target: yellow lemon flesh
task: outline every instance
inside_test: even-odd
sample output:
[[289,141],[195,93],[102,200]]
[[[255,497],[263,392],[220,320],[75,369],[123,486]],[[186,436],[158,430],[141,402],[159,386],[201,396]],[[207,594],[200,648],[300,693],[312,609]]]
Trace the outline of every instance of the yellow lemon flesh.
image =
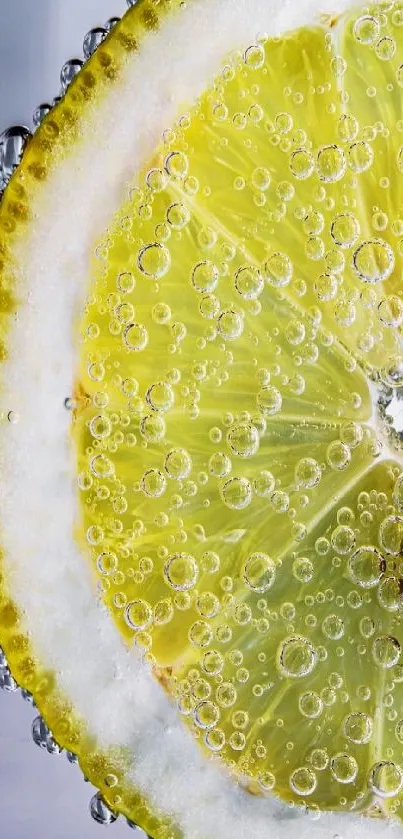
[[[76,538],[98,584],[100,597],[121,636],[151,671],[203,755],[254,797],[274,797],[312,809],[401,815],[403,780],[402,682],[403,536],[402,170],[403,7],[397,1],[349,13],[275,38],[261,37],[227,59],[201,97],[178,114],[127,189],[127,197],[94,245],[87,296],[80,319],[74,392],[71,399],[80,515]],[[138,800],[130,811],[105,792],[112,806],[138,818]],[[5,632],[5,644],[13,664],[12,639]],[[156,823],[155,836],[172,835]]]

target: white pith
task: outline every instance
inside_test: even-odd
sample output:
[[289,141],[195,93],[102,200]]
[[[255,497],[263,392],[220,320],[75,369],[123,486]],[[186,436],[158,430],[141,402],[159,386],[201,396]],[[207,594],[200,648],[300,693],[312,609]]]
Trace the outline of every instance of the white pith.
[[69,437],[70,418],[63,401],[71,392],[77,358],[73,327],[85,295],[89,261],[95,240],[122,201],[127,180],[132,179],[158,142],[161,133],[206,87],[230,49],[247,47],[260,31],[273,35],[312,20],[321,12],[340,12],[350,3],[333,0],[199,0],[165,22],[158,34],[150,34],[109,98],[91,114],[86,141],[60,165],[38,193],[33,224],[19,248],[19,292],[22,304],[11,334],[8,360],[3,366],[0,407],[4,420],[10,410],[19,414],[18,423],[3,422],[0,427],[0,464],[3,491],[0,496],[0,524],[6,574],[11,594],[24,610],[24,625],[44,666],[57,672],[60,686],[103,747],[128,745],[133,753],[132,779],[163,812],[170,813],[188,839],[254,839],[288,837],[297,829],[301,839],[314,835],[326,839],[347,830],[356,837],[401,837],[401,829],[350,816],[322,815],[319,820],[300,814],[297,823],[277,800],[253,797],[236,785],[214,762],[208,762],[175,712],[163,690],[140,661],[135,651],[127,651],[108,613],[98,601],[90,571],[72,536],[79,514],[74,454]]

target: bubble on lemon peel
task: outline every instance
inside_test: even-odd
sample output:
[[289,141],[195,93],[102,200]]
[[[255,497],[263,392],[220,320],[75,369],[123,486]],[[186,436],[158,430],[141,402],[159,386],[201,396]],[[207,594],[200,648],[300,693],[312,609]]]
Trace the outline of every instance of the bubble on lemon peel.
[[[180,630],[164,637],[188,639],[193,659],[186,662],[175,697],[182,717],[191,716],[206,748],[239,766],[259,787],[260,798],[245,793],[201,753],[137,657],[122,652],[119,635],[94,601],[89,574],[71,539],[77,511],[69,482],[76,469],[66,447],[67,428],[59,413],[76,361],[66,311],[72,312],[79,296],[70,284],[62,296],[54,275],[62,260],[56,246],[44,284],[43,259],[35,250],[29,271],[38,272],[13,351],[14,372],[8,368],[9,392],[20,416],[4,465],[11,496],[2,502],[8,553],[20,562],[20,596],[41,652],[61,675],[61,682],[103,742],[131,744],[136,757],[132,777],[161,809],[174,815],[186,834],[261,836],[270,818],[277,835],[289,835],[286,818],[306,805],[312,810],[300,833],[332,836],[342,822],[315,812],[315,796],[332,794],[336,806],[347,807],[360,760],[342,738],[329,754],[323,745],[305,751],[282,733],[307,720],[339,720],[338,737],[356,736],[359,724],[337,717],[352,701],[341,664],[350,635],[358,640],[353,658],[378,668],[380,691],[374,698],[366,671],[353,694],[376,730],[375,748],[381,751],[382,724],[373,710],[379,698],[389,715],[396,709],[387,697],[399,690],[398,627],[389,628],[396,590],[376,590],[383,627],[370,625],[374,604],[365,593],[396,574],[382,565],[400,555],[401,517],[389,509],[399,496],[397,481],[368,425],[372,406],[364,377],[338,339],[356,342],[356,331],[344,334],[362,312],[376,310],[376,288],[394,274],[383,234],[356,240],[365,227],[341,216],[323,189],[338,189],[346,176],[348,159],[365,174],[369,156],[365,148],[347,155],[325,139],[316,154],[301,148],[303,128],[296,128],[299,153],[290,155],[287,139],[294,122],[285,109],[273,114],[276,142],[287,164],[279,182],[254,168],[251,177],[253,207],[263,207],[262,198],[274,186],[276,198],[270,223],[281,224],[301,182],[318,175],[316,198],[327,202],[323,211],[296,205],[296,220],[302,224],[308,265],[323,261],[333,278],[323,286],[337,296],[341,271],[365,285],[359,305],[355,286],[335,301],[335,321],[314,302],[307,313],[299,303],[307,293],[300,262],[287,255],[288,240],[270,251],[246,279],[235,272],[254,262],[242,248],[240,255],[222,232],[223,192],[218,216],[204,208],[211,195],[203,178],[203,210],[198,214],[189,197],[197,193],[197,156],[175,149],[175,138],[166,138],[165,170],[177,190],[185,177],[184,210],[154,199],[152,212],[137,204],[139,230],[155,214],[162,243],[153,235],[136,242],[134,265],[112,274],[109,245],[96,251],[107,280],[124,295],[136,294],[127,303],[112,296],[88,301],[86,342],[97,348],[107,335],[117,355],[88,358],[94,408],[89,424],[91,444],[78,484],[81,493],[96,493],[96,505],[112,505],[104,523],[112,549],[119,545],[119,563],[129,570],[130,599],[125,602],[121,569],[114,575],[117,553],[104,550],[105,535],[90,530],[89,544],[96,542],[97,567],[106,597],[112,585],[129,632],[143,652],[154,648],[153,622],[166,626],[174,612]],[[195,285],[191,269],[184,279],[189,295],[210,295],[183,312],[170,286],[173,268],[184,269],[179,254],[190,220],[198,257],[189,268],[208,264]],[[365,784],[384,802],[400,794],[399,764],[373,752]],[[256,737],[248,764],[241,763],[248,742],[251,702],[273,723],[269,736]],[[122,491],[120,452],[123,445],[132,451],[139,438],[144,444],[129,494]],[[214,417],[197,446],[186,424],[203,417],[207,386],[214,398]],[[273,522],[269,543],[244,549],[244,537],[261,537],[256,509]],[[271,699],[274,678],[286,693],[295,684],[294,705],[278,707]],[[263,640],[256,669],[246,666],[251,627]],[[164,574],[164,598],[137,597],[137,587],[157,581]],[[245,50],[245,67],[261,71],[263,46],[255,43]],[[161,550],[131,557],[148,527]],[[214,478],[217,518],[191,505],[209,501],[209,474]],[[129,508],[136,514],[128,546],[120,543],[121,523]],[[34,562],[46,609],[38,608],[38,592],[24,590]],[[234,586],[232,545],[238,545],[239,576],[246,583],[247,597]],[[186,368],[188,341],[205,321],[207,325]],[[87,275],[84,236],[73,279]],[[378,565],[372,554],[350,561],[356,551],[370,546],[384,552]],[[291,810],[261,796],[274,791],[295,802]],[[370,823],[346,822],[347,828],[368,837],[375,828]],[[232,387],[234,362],[242,364],[234,399],[220,396]],[[154,294],[146,324],[127,307],[143,307]],[[324,498],[333,498],[325,528],[318,512]],[[253,319],[270,327],[261,357],[260,327],[252,328]],[[236,293],[243,299],[252,287],[251,308],[240,312]],[[233,131],[243,131],[248,121],[236,110]],[[375,338],[360,334],[359,358]],[[20,393],[21,370],[36,387]],[[238,696],[252,686],[246,710],[238,706]],[[22,509],[30,540],[11,510]],[[239,174],[233,188],[241,194],[248,180]],[[390,47],[379,43],[376,56],[382,62]],[[158,304],[156,282],[171,301]],[[391,363],[385,373],[394,385],[398,371]],[[355,263],[346,261],[343,252],[354,245]],[[259,105],[253,100],[250,119],[259,121]],[[169,328],[169,337],[159,343],[157,328]],[[335,61],[332,72],[340,79],[344,62]],[[35,487],[35,498],[27,503],[26,483]],[[347,128],[343,119],[338,131],[354,133],[354,119]],[[66,603],[66,579],[70,581],[73,602]],[[213,522],[219,534],[219,545],[211,544]],[[236,45],[236,26],[224,36]],[[150,347],[159,359],[146,367]],[[361,20],[358,42],[369,37]],[[123,377],[115,364],[124,351]],[[346,498],[343,490],[351,481],[355,492]],[[236,213],[232,240],[240,239]],[[49,641],[50,621],[60,631]],[[264,659],[273,644],[277,660]],[[301,91],[296,91],[294,106],[302,105]],[[63,379],[56,348],[66,367]],[[242,28],[249,18],[242,6]],[[209,589],[195,587],[208,578]],[[385,680],[393,672],[393,691]],[[176,423],[181,440],[172,439]],[[179,363],[166,365],[168,354]],[[370,471],[377,459],[382,469]],[[184,407],[186,422],[177,419]]]

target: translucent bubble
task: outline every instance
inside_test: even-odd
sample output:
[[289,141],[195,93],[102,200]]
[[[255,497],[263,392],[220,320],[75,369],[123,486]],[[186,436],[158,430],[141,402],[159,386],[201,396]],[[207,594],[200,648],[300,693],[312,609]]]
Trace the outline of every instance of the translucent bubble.
[[293,275],[293,266],[289,257],[283,253],[279,252],[274,252],[267,260],[264,265],[264,274],[267,281],[272,285],[276,287],[283,287],[289,284]]
[[166,247],[160,243],[155,242],[147,245],[140,249],[138,256],[138,267],[143,274],[154,279],[160,279],[167,273],[170,267],[171,263],[170,253]]
[[316,788],[317,784],[317,778],[314,771],[306,767],[303,766],[296,769],[291,773],[289,782],[291,790],[297,795],[305,797],[306,796],[312,795]]
[[173,151],[165,158],[165,169],[172,178],[179,179],[186,177],[188,170],[188,159],[185,153],[177,151]]
[[252,173],[251,180],[254,187],[260,191],[265,191],[269,188],[271,180],[271,176],[269,171],[263,167],[257,167]]
[[355,758],[349,754],[340,752],[332,757],[330,763],[330,770],[335,780],[342,784],[348,784],[354,781],[358,773],[358,764]]
[[193,269],[191,276],[191,281],[195,290],[199,292],[211,292],[216,288],[219,278],[219,272],[217,266],[209,260],[205,260],[198,263]]
[[281,675],[290,678],[301,678],[310,674],[313,670],[317,662],[317,656],[315,648],[307,638],[299,635],[287,637],[281,644],[278,649],[276,658],[277,666]]
[[398,477],[395,483],[393,490],[393,503],[397,506],[399,510],[403,510],[403,471]]
[[335,551],[343,555],[348,554],[354,547],[356,542],[354,531],[350,528],[341,524],[340,526],[336,527],[331,536],[331,544]]
[[322,714],[324,706],[321,697],[314,691],[308,691],[303,693],[299,697],[299,709],[302,715],[310,719],[314,719],[319,717]]
[[343,149],[335,144],[327,145],[320,148],[317,155],[317,169],[319,177],[323,182],[336,182],[342,178],[346,170],[346,159]]
[[262,470],[256,474],[253,483],[253,487],[255,494],[259,497],[267,498],[271,495],[275,487],[275,479],[272,473],[266,470]]
[[118,290],[124,293],[130,293],[134,290],[135,286],[135,280],[133,276],[130,272],[121,272],[117,277],[116,283]]
[[315,210],[316,211],[310,211],[305,217],[303,223],[303,229],[305,233],[309,236],[317,236],[322,232],[324,228],[325,220],[323,214]]
[[264,282],[260,272],[255,266],[244,266],[236,272],[234,281],[235,287],[241,297],[247,300],[254,300],[258,298],[262,292],[264,287]]
[[237,692],[234,686],[231,682],[224,682],[220,685],[219,685],[216,691],[216,699],[219,706],[224,708],[228,708],[232,707],[235,703],[237,698]]
[[351,453],[349,447],[341,441],[336,440],[330,443],[326,451],[326,459],[329,466],[333,469],[338,471],[342,471],[347,468],[351,460]]
[[243,458],[249,457],[256,453],[259,447],[259,435],[255,426],[250,423],[238,423],[230,428],[227,434],[227,443],[232,453]]
[[203,670],[207,673],[212,676],[218,675],[223,670],[224,666],[224,659],[220,652],[216,650],[208,650],[203,656],[201,665]]
[[395,556],[399,555],[402,551],[403,539],[403,517],[391,515],[385,518],[381,523],[379,531],[379,540],[381,548],[388,554]]
[[394,576],[389,576],[382,580],[379,585],[377,593],[379,604],[385,609],[390,612],[395,612],[402,608],[403,602],[403,589],[400,579]]
[[131,323],[124,329],[123,338],[126,345],[130,350],[139,351],[144,350],[148,343],[149,338],[147,330],[144,325],[137,323]]
[[396,737],[400,743],[403,743],[403,719],[400,719],[396,725],[395,732]]
[[249,505],[252,499],[252,491],[250,483],[245,477],[233,477],[226,481],[221,490],[222,499],[228,508],[232,509],[242,509]]
[[259,773],[257,779],[260,787],[264,792],[268,792],[272,790],[275,786],[276,781],[275,776],[272,772],[268,771],[264,771]]
[[400,654],[400,646],[398,640],[392,636],[387,635],[376,637],[373,643],[372,650],[373,659],[377,666],[383,669],[389,669],[399,662]]
[[192,465],[192,461],[188,452],[184,449],[178,449],[180,448],[171,450],[166,456],[165,461],[165,469],[169,477],[175,480],[182,480],[188,477],[191,471]]
[[311,581],[314,575],[314,567],[312,562],[308,558],[304,557],[299,557],[294,560],[292,567],[292,571],[293,575],[298,581],[302,583],[306,583]]
[[371,717],[367,714],[360,712],[356,712],[348,715],[345,719],[343,725],[343,731],[348,740],[356,744],[367,744],[371,739],[373,731],[373,722]]
[[359,129],[359,125],[357,119],[353,115],[349,114],[344,114],[338,119],[337,128],[339,137],[342,142],[348,142],[352,140],[357,136]]
[[262,593],[271,588],[274,583],[276,575],[276,566],[274,561],[267,554],[260,552],[254,552],[248,557],[243,570],[243,579],[247,586],[253,591]]
[[247,48],[243,56],[245,64],[252,69],[260,69],[264,65],[265,61],[265,53],[264,46],[261,44],[258,45],[254,44]]
[[198,598],[196,602],[196,607],[198,611],[203,617],[210,618],[214,617],[219,612],[220,608],[220,604],[218,598],[211,592],[203,592]]
[[160,625],[164,625],[170,622],[174,616],[174,609],[171,601],[168,597],[157,602],[154,607],[154,620],[155,624]]
[[165,437],[166,425],[163,417],[155,414],[150,414],[143,417],[140,423],[140,432],[147,442],[159,442]]
[[395,257],[392,249],[383,239],[372,239],[361,243],[354,253],[353,258],[353,267],[359,278],[365,282],[370,283],[377,283],[386,279],[390,276],[394,269],[395,265]]
[[148,187],[154,192],[160,192],[164,190],[168,182],[167,175],[165,171],[158,168],[153,168],[147,173],[146,180]]
[[209,458],[209,470],[210,474],[216,477],[225,477],[230,473],[231,469],[231,460],[225,452],[216,452]]
[[148,602],[141,599],[137,599],[127,604],[125,611],[125,620],[129,627],[137,631],[147,629],[153,621],[153,612]]
[[186,226],[190,220],[191,217],[189,209],[182,203],[176,202],[169,207],[167,211],[167,220],[170,225],[175,229],[180,230]]
[[244,749],[246,742],[246,737],[241,731],[237,731],[230,735],[229,742],[232,749],[236,751],[241,751]]
[[213,636],[213,632],[209,624],[205,621],[201,620],[196,620],[191,626],[188,633],[189,641],[195,646],[203,648],[209,645]]
[[217,323],[220,334],[227,340],[234,340],[242,334],[244,327],[244,322],[243,317],[239,313],[232,310],[228,310],[223,312],[222,312],[218,319]]
[[100,554],[97,558],[97,567],[99,572],[104,575],[109,575],[115,572],[118,566],[118,560],[116,554],[112,552],[106,551]]
[[315,282],[315,291],[320,301],[328,301],[332,299],[336,296],[338,289],[338,284],[336,276],[334,274],[324,273],[319,276]]
[[385,568],[385,563],[382,555],[374,546],[361,546],[349,557],[347,565],[349,573],[353,581],[362,588],[370,588],[377,585]]
[[322,471],[317,461],[312,458],[301,458],[295,468],[295,480],[298,487],[308,489],[312,488],[318,485],[322,476]]
[[150,497],[159,497],[166,491],[166,481],[165,477],[161,471],[157,469],[149,469],[144,474],[139,485],[145,494]]
[[378,316],[383,326],[390,327],[397,327],[403,325],[403,302],[401,298],[396,295],[390,295],[381,300],[378,306]]
[[224,747],[226,740],[225,734],[220,728],[214,728],[206,732],[204,739],[205,744],[211,751],[216,752],[220,751]]
[[287,340],[291,345],[296,346],[300,344],[304,341],[305,335],[305,328],[304,324],[300,321],[295,320],[290,322],[287,326],[285,331],[285,335]]
[[215,727],[220,717],[220,712],[218,707],[212,701],[203,701],[197,705],[194,711],[194,719],[197,726],[202,729],[211,729]]
[[390,60],[394,55],[396,51],[396,41],[392,37],[388,36],[384,36],[376,43],[375,48],[375,52],[378,58],[384,61]]
[[257,404],[264,414],[271,416],[277,413],[281,410],[282,402],[282,397],[280,391],[272,385],[267,385],[260,389],[257,395]]
[[363,44],[373,44],[378,38],[380,30],[380,25],[378,19],[370,15],[361,15],[355,22],[353,28],[353,33],[356,40]]
[[337,245],[343,248],[349,248],[354,244],[358,237],[360,232],[360,228],[359,223],[355,216],[351,213],[341,213],[335,217],[331,225],[331,234],[333,239]]
[[152,409],[156,411],[165,412],[169,410],[174,405],[174,393],[171,386],[165,382],[158,382],[149,387],[146,393],[146,400]]
[[401,767],[391,761],[382,761],[375,764],[372,768],[369,775],[369,785],[376,795],[383,799],[393,798],[401,791],[403,784],[403,773]]
[[373,619],[365,615],[360,621],[359,625],[361,634],[365,639],[372,637],[375,631],[375,625]]
[[370,168],[374,159],[374,151],[368,142],[364,141],[357,141],[350,146],[348,153],[348,163],[353,172],[358,173],[362,173]]
[[189,554],[183,552],[175,554],[168,559],[164,567],[164,577],[169,586],[177,591],[185,591],[189,590],[195,586],[197,582],[199,574],[199,569],[195,558]]
[[[314,748],[310,754],[310,762],[314,769],[318,771],[322,771],[326,769],[328,765],[329,761],[329,757],[326,749],[320,748]],[[334,836],[333,839],[337,839]]]
[[313,172],[315,166],[313,157],[305,148],[299,148],[293,152],[290,158],[290,169],[293,175],[299,180],[308,179]]
[[322,630],[326,637],[332,640],[338,640],[343,637],[345,631],[345,627],[343,619],[339,615],[335,614],[331,614],[326,616],[322,623]]
[[103,439],[107,438],[111,434],[112,426],[108,416],[104,415],[98,415],[93,417],[89,424],[89,428],[92,436],[96,439]]

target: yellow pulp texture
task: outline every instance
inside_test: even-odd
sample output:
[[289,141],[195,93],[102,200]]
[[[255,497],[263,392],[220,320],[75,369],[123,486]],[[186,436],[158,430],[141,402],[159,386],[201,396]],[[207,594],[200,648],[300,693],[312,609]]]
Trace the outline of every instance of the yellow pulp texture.
[[[403,246],[402,169],[403,6],[397,1],[259,44],[232,58],[196,106],[169,130],[94,253],[89,294],[81,326],[80,375],[72,402],[82,516],[81,543],[94,568],[104,600],[126,641],[138,646],[206,754],[216,759],[255,795],[273,795],[321,809],[369,810],[375,798],[385,812],[400,814],[403,779],[402,687],[403,485],[398,411],[403,383],[401,254]],[[167,835],[160,823],[153,824],[142,800],[116,797],[115,806],[139,817],[158,837]],[[93,759],[86,773],[105,789],[106,764]],[[14,613],[10,615],[8,647],[13,662]],[[40,155],[29,161],[32,177],[40,177]],[[17,676],[30,683],[15,652]],[[60,740],[70,741],[60,724]]]
[[398,422],[388,419],[388,404],[399,401],[403,375],[401,341],[402,159],[401,83],[403,8],[397,3],[255,45],[228,63],[194,109],[172,126],[94,254],[91,286],[81,332],[83,338],[74,427],[84,523],[82,536],[106,603],[124,637],[139,648],[170,695],[201,748],[217,757],[256,795],[280,794],[284,799],[332,809],[367,809],[377,796],[392,813],[400,809],[403,734],[401,649],[403,500]]

